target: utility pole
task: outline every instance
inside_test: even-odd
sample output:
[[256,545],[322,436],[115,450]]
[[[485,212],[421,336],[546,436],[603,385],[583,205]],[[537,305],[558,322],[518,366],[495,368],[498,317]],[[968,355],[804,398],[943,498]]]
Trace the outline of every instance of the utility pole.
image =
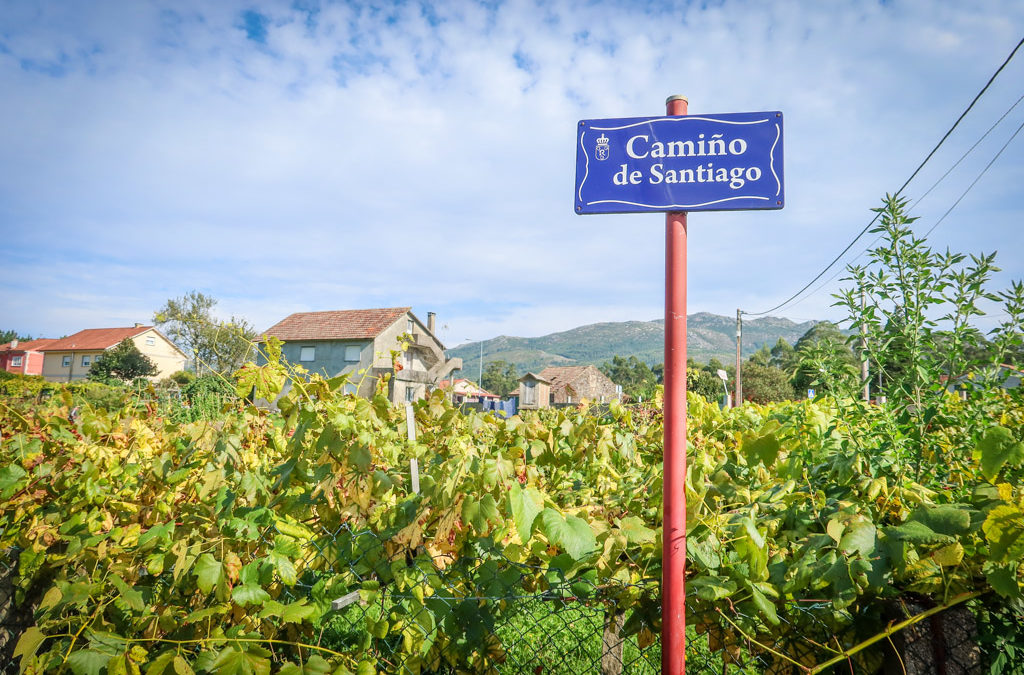
[[[866,325],[862,323],[861,328],[861,345],[862,355],[861,374],[863,386],[863,398],[865,402],[870,402],[870,380],[867,348]],[[865,292],[863,288],[861,290],[861,316],[864,317],[865,301]]]
[[736,357],[735,376],[734,399],[734,407],[739,407],[743,405],[742,391],[741,356],[742,332],[742,318],[741,320],[742,311],[738,308],[736,312]]

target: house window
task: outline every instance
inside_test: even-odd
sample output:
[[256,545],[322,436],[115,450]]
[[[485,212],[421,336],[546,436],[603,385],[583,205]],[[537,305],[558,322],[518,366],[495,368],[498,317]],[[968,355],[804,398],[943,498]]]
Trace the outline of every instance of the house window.
[[22,366],[23,358],[22,356],[13,356],[11,362],[11,367],[18,367]]
[[343,392],[344,394],[348,394],[357,395],[357,385],[353,383],[347,383],[344,385]]
[[347,362],[358,362],[360,359],[360,354],[361,350],[358,345],[350,345],[345,347],[344,354],[344,360]]
[[406,394],[405,398],[406,402],[411,402],[415,400],[415,388],[412,386],[406,386]]
[[315,360],[315,347],[311,346],[305,346],[300,348],[300,354],[299,358],[300,362],[311,362]]
[[413,333],[414,329],[414,323],[413,319],[409,318],[408,320],[407,318],[407,332],[411,334]]
[[71,366],[72,360],[72,356],[68,355],[64,355],[62,359],[62,367],[67,368]]
[[146,346],[154,346],[155,344],[155,337],[153,336],[148,336],[145,341]]
[[83,367],[87,367],[91,365],[91,357],[88,355],[83,355],[81,358],[81,364]]

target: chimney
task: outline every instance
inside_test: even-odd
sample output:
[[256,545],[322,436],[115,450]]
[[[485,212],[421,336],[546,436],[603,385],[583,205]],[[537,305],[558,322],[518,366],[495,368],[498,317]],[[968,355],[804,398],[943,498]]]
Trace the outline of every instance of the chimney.
[[144,326],[144,324],[143,323],[135,322],[134,324],[134,328],[140,328]]
[[436,312],[427,312],[427,327],[429,332],[433,335],[435,332],[436,316]]
[[19,340],[15,339],[16,340],[11,341],[9,348],[10,349],[15,349],[17,348],[19,344]]

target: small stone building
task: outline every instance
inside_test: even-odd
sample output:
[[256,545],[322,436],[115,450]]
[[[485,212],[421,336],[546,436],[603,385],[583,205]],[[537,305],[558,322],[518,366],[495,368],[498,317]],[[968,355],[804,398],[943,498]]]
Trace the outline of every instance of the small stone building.
[[549,404],[567,404],[578,403],[585,400],[602,403],[620,398],[621,393],[618,387],[594,365],[581,366],[549,367],[544,369],[539,376],[550,383]]

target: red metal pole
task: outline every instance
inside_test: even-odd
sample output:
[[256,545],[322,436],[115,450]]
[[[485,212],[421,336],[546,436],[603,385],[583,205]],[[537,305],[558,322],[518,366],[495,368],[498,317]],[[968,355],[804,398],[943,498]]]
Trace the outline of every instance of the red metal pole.
[[[687,213],[670,211],[666,216],[666,281],[664,395],[663,506],[662,648],[662,675],[685,675],[685,591],[684,582],[686,551],[686,497],[685,493],[687,428],[687,403],[686,396],[687,362],[686,338],[687,334]],[[666,115],[687,115],[687,98],[673,95],[666,102]]]

